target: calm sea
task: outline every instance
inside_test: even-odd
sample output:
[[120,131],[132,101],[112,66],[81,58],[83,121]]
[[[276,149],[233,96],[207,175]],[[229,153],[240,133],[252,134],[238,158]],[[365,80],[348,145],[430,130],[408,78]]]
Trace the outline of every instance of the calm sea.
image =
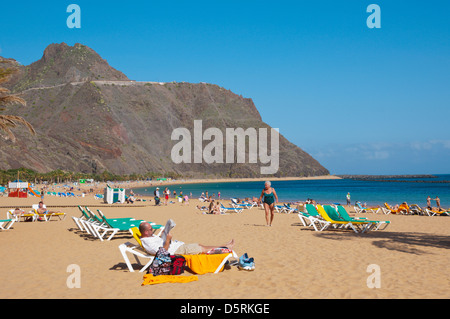
[[[338,203],[345,204],[347,191],[351,193],[351,202],[360,201],[369,205],[383,205],[385,201],[391,204],[399,204],[405,201],[411,204],[426,205],[426,199],[428,195],[434,198],[438,195],[442,207],[446,208],[450,207],[450,182],[434,183],[440,181],[450,181],[450,175],[434,175],[438,178],[404,179],[400,182],[376,181],[361,181],[348,179],[334,180],[310,180],[288,181],[272,181],[272,187],[274,187],[281,202],[293,202],[299,200],[303,201],[310,197],[320,203]],[[171,193],[183,191],[183,195],[192,193],[193,198],[199,197],[202,192],[208,191],[209,195],[215,194],[216,199],[219,191],[222,199],[253,197],[259,197],[264,186],[264,182],[247,182],[229,183],[219,182],[217,183],[193,184],[177,184],[168,186]],[[136,194],[147,195],[153,195],[155,187],[139,188],[133,190]]]

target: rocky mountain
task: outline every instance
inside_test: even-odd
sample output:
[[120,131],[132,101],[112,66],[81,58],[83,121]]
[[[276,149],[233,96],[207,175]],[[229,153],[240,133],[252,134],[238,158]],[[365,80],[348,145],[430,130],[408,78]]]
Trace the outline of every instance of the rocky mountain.
[[[172,149],[177,142],[170,139],[175,128],[186,128],[193,133],[194,120],[203,120],[203,130],[214,126],[224,132],[226,128],[270,128],[262,119],[252,100],[244,98],[216,85],[204,83],[164,83],[131,81],[121,72],[113,68],[93,50],[81,44],[70,46],[63,43],[48,45],[41,59],[27,66],[19,66],[20,71],[6,86],[27,101],[27,106],[9,107],[3,113],[22,116],[34,126],[38,135],[32,136],[15,128],[16,144],[6,139],[0,143],[0,169],[27,167],[42,172],[58,169],[91,173],[107,170],[116,174],[124,174],[154,172],[174,172],[187,177],[259,177],[262,163],[221,164],[193,163],[174,164],[171,155]],[[279,169],[275,176],[308,176],[329,174],[328,170],[321,166],[315,159],[280,135],[279,158]],[[14,64],[15,60],[9,59],[9,64]],[[203,141],[203,148],[210,142]]]
[[32,88],[53,86],[68,83],[101,80],[128,81],[129,79],[121,72],[114,69],[93,50],[86,46],[79,44],[75,44],[72,48],[65,43],[49,45],[45,50],[41,59],[22,69],[22,73],[20,79],[14,88],[17,92]]

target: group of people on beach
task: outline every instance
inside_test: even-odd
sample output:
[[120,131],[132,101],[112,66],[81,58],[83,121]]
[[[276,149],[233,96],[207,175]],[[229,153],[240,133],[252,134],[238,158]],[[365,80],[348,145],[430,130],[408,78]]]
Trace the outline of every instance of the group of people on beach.
[[197,205],[197,209],[202,210],[202,211],[205,210],[207,211],[207,214],[222,214],[221,209],[221,205],[219,201],[215,201],[213,198],[210,202],[209,206],[207,207],[203,205],[204,206]]
[[[192,198],[192,191],[189,196],[187,194],[183,194],[183,191],[180,191],[178,195],[174,189],[173,194],[173,199],[177,200],[185,205],[189,205],[189,198]],[[210,195],[207,191],[201,193],[199,200],[205,202],[214,203],[216,194]],[[162,193],[164,200],[164,205],[168,205],[170,203],[175,203],[170,200],[172,192],[166,186]],[[155,205],[161,205],[161,197],[160,188],[156,187],[154,194]],[[221,198],[221,194],[219,190],[218,195],[218,200],[222,199]]]
[[[260,203],[262,203],[265,211],[266,226],[272,226],[274,215],[275,204],[278,203],[278,197],[275,190],[271,185],[271,181],[265,181],[264,188],[261,193],[259,199],[253,198],[253,201]],[[209,207],[197,205],[197,208],[201,210],[206,210],[207,208],[209,214],[221,214],[221,207],[220,202],[213,200],[215,199],[208,198],[210,203]],[[219,197],[220,199],[220,192]]]
[[[258,203],[262,205],[265,211],[266,226],[272,226],[273,218],[274,218],[275,204],[278,203],[278,198],[277,194],[275,190],[271,185],[271,181],[266,181],[264,184],[264,188],[261,193],[259,199],[253,198],[253,201]],[[202,193],[199,199],[205,202],[209,202],[209,206],[202,205],[197,205],[198,210],[206,210],[208,214],[221,214],[221,207],[220,202],[215,200],[212,196],[208,196],[208,192],[204,192],[206,193]],[[433,199],[428,195],[427,201],[427,205],[428,209],[431,209],[431,200],[435,200],[438,209],[441,210],[439,197],[437,196]],[[316,204],[315,200],[308,198],[304,204]],[[348,192],[346,196],[347,205],[350,205],[350,193]],[[166,187],[164,194],[167,203],[169,192]],[[218,194],[220,200],[220,191]],[[157,187],[157,192],[159,189]],[[179,194],[182,195],[182,192]],[[185,199],[186,202],[188,199]],[[397,207],[400,205],[396,205]]]
[[436,202],[436,206],[439,211],[442,211],[443,210],[440,205],[440,200],[438,196],[437,196],[433,199],[429,196],[427,198],[427,208],[431,210],[432,210],[431,201],[432,200],[435,200]]
[[[177,199],[185,205],[189,205],[189,197],[186,193],[184,196],[182,191],[181,190],[178,196],[177,195],[176,191],[174,191],[173,194],[174,199]],[[167,186],[162,192],[164,200],[164,205],[168,205],[170,203],[174,203],[171,201],[169,201],[171,193]],[[155,205],[157,206],[161,204],[161,195],[159,189],[159,187],[156,187],[154,194]],[[192,193],[190,195],[192,198]]]
[[[206,192],[202,192],[199,198],[199,200],[206,202],[213,202],[211,201],[215,200],[215,193],[212,194],[214,195],[209,195],[208,191],[204,191]],[[218,200],[222,199],[221,198],[221,194],[219,190],[218,195]]]
[[[436,202],[436,210],[440,211],[444,211],[445,210],[441,208],[440,204],[440,200],[438,196],[435,197],[437,198],[431,198],[429,195],[426,200],[426,208],[430,210],[434,210],[433,209],[431,202],[433,200],[437,201]],[[408,210],[409,205],[410,206],[406,201],[399,204],[392,205],[392,209],[395,211],[399,210],[404,209]],[[365,203],[363,207],[365,207],[367,206]]]
[[[426,208],[430,210],[434,209],[433,208],[431,202],[432,200],[436,201],[436,210],[440,211],[444,211],[445,210],[441,208],[440,201],[440,199],[437,195],[435,198],[431,198],[429,195],[426,200]],[[406,201],[400,204],[398,204],[392,205],[393,210],[397,210],[403,207],[407,207],[409,206],[407,202]],[[348,205],[350,205],[350,193],[348,192],[346,196],[347,204]],[[355,204],[356,206],[359,202],[362,206],[362,207],[366,207],[367,205],[365,202],[363,206],[359,201],[356,201]],[[380,207],[379,204],[378,207]]]
[[[38,204],[36,209],[36,213],[41,214],[47,214],[62,213],[59,211],[51,211],[48,209],[47,208],[43,201],[41,200]],[[22,215],[27,214],[24,210],[19,208],[20,207],[16,207],[12,212],[12,213],[15,217],[19,217]],[[30,217],[25,220],[26,221],[32,221],[32,218]],[[37,219],[40,221],[44,220],[40,217]]]

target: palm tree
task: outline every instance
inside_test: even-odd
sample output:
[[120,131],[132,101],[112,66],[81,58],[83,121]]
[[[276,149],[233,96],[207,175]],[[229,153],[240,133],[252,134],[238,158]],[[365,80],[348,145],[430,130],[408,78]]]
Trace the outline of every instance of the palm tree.
[[[11,128],[15,128],[19,124],[23,125],[28,128],[28,129],[33,136],[36,132],[31,124],[23,118],[19,116],[9,115],[0,115],[0,130],[4,131],[14,143],[16,139],[14,135],[11,130]],[[26,105],[26,101],[22,98],[15,95],[10,94],[9,90],[0,86],[0,111],[2,111],[6,108],[1,107],[2,106],[12,105],[17,104]],[[0,68],[0,84],[9,81],[13,74],[17,73],[18,69],[15,67],[11,68]],[[0,63],[6,63],[6,60],[0,60]]]

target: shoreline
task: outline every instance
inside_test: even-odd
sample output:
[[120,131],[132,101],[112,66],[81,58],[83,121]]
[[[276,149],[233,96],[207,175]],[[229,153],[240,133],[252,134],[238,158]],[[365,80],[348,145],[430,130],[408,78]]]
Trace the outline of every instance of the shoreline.
[[[166,185],[191,184],[221,183],[244,182],[259,182],[272,181],[270,182],[279,181],[283,181],[306,180],[326,180],[343,179],[339,177],[334,175],[324,175],[320,176],[300,177],[291,177],[269,178],[235,178],[213,179],[204,179],[182,180],[160,181],[144,181],[149,183],[139,187]],[[137,188],[136,186],[131,188]]]

